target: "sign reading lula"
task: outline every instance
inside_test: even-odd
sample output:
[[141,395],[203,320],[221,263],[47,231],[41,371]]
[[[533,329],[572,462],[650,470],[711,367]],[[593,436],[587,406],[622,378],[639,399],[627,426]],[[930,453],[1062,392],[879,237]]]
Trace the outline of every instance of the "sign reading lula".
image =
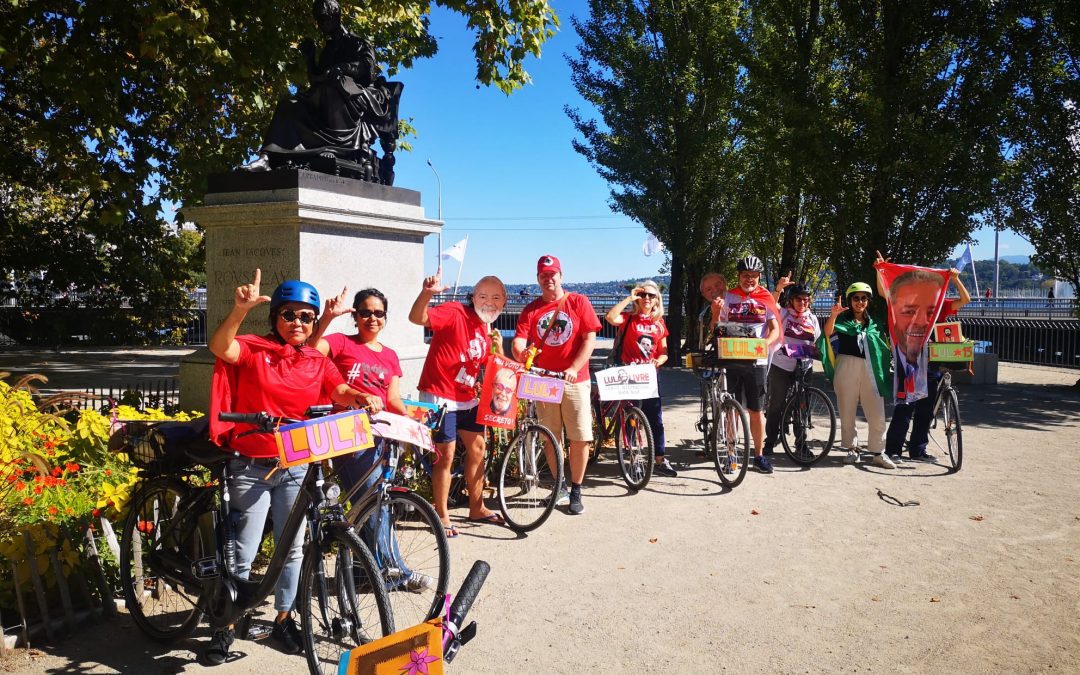
[[284,468],[319,461],[374,447],[370,418],[365,410],[351,410],[333,415],[304,421],[280,427],[273,433],[277,444],[280,463]]

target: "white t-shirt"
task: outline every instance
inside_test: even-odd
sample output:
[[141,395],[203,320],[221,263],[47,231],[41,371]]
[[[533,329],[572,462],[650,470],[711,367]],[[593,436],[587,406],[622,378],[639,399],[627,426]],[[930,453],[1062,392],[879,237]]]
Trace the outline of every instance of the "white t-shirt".
[[780,328],[784,337],[784,344],[776,350],[772,357],[772,365],[787,371],[794,371],[796,364],[796,359],[789,355],[789,350],[797,352],[812,348],[821,333],[818,318],[808,310],[803,315],[798,315],[788,308],[782,308],[780,316]]

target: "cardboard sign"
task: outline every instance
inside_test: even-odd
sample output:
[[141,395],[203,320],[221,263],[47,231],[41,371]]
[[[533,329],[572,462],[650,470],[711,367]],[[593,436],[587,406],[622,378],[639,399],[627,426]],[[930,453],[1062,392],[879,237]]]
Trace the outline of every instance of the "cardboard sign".
[[768,354],[766,342],[763,338],[718,338],[718,358],[736,360],[754,360],[766,358]]
[[969,362],[974,360],[974,341],[966,341],[959,343],[935,342],[930,344],[930,353],[929,360],[936,362]]
[[386,411],[381,411],[373,416],[371,427],[374,435],[380,437],[387,438],[416,446],[427,452],[433,452],[434,448],[431,430],[425,425],[411,418]]
[[934,328],[934,341],[941,343],[960,343],[965,341],[961,330],[961,326],[959,322],[947,322],[936,324]]
[[290,467],[327,459],[374,447],[374,437],[368,412],[361,410],[350,410],[340,413],[279,427],[274,433],[281,466]]
[[440,675],[444,673],[442,647],[442,619],[435,619],[393,633],[351,650],[342,655],[338,665],[338,675],[417,675],[424,673],[431,675]]
[[408,399],[401,399],[405,406],[407,416],[431,429],[437,428],[441,422],[440,407],[433,403],[421,402]]
[[520,399],[550,403],[561,403],[563,396],[565,384],[563,380],[539,376],[526,372],[519,377],[517,395]]
[[638,400],[658,397],[657,370],[652,364],[635,364],[606,369],[597,372],[596,377],[599,396],[601,401],[622,400]]
[[516,425],[518,380],[523,368],[521,364],[496,354],[488,355],[477,413],[477,422],[482,425],[505,429],[513,429]]

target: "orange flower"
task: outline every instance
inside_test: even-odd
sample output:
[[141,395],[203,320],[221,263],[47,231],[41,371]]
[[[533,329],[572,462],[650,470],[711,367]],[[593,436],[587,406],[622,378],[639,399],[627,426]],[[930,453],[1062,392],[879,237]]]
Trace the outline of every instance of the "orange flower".
[[28,506],[32,504],[33,501],[31,497],[27,497],[23,499],[23,504]]
[[80,467],[77,463],[67,463],[65,467],[66,471],[70,473],[74,473],[79,471]]
[[18,479],[18,475],[14,473],[7,475],[6,481],[9,483],[13,483]]
[[48,511],[49,515],[54,516],[58,514],[59,513],[59,509],[55,506],[49,506],[47,510]]
[[37,494],[41,494],[43,489],[43,486],[39,485],[35,485],[34,488],[34,493]]
[[67,507],[65,510],[65,514],[71,516],[69,515],[74,515],[74,509],[71,507]]
[[26,484],[20,481],[15,485],[15,490],[18,491],[22,491],[26,488]]
[[96,508],[92,510],[92,515],[95,519],[96,518],[100,517],[101,513],[101,509]]
[[55,477],[61,475],[62,471],[64,470],[60,467],[58,466],[53,468],[51,475]]

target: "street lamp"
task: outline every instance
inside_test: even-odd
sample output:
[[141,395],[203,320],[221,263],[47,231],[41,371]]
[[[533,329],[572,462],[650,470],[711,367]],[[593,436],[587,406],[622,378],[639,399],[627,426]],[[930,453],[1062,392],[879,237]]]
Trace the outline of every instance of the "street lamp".
[[438,235],[437,269],[441,270],[441,259],[442,251],[441,240],[442,218],[441,179],[431,160],[427,159],[427,164],[431,169],[436,177],[438,189],[438,196],[437,217],[440,222],[440,229]]

